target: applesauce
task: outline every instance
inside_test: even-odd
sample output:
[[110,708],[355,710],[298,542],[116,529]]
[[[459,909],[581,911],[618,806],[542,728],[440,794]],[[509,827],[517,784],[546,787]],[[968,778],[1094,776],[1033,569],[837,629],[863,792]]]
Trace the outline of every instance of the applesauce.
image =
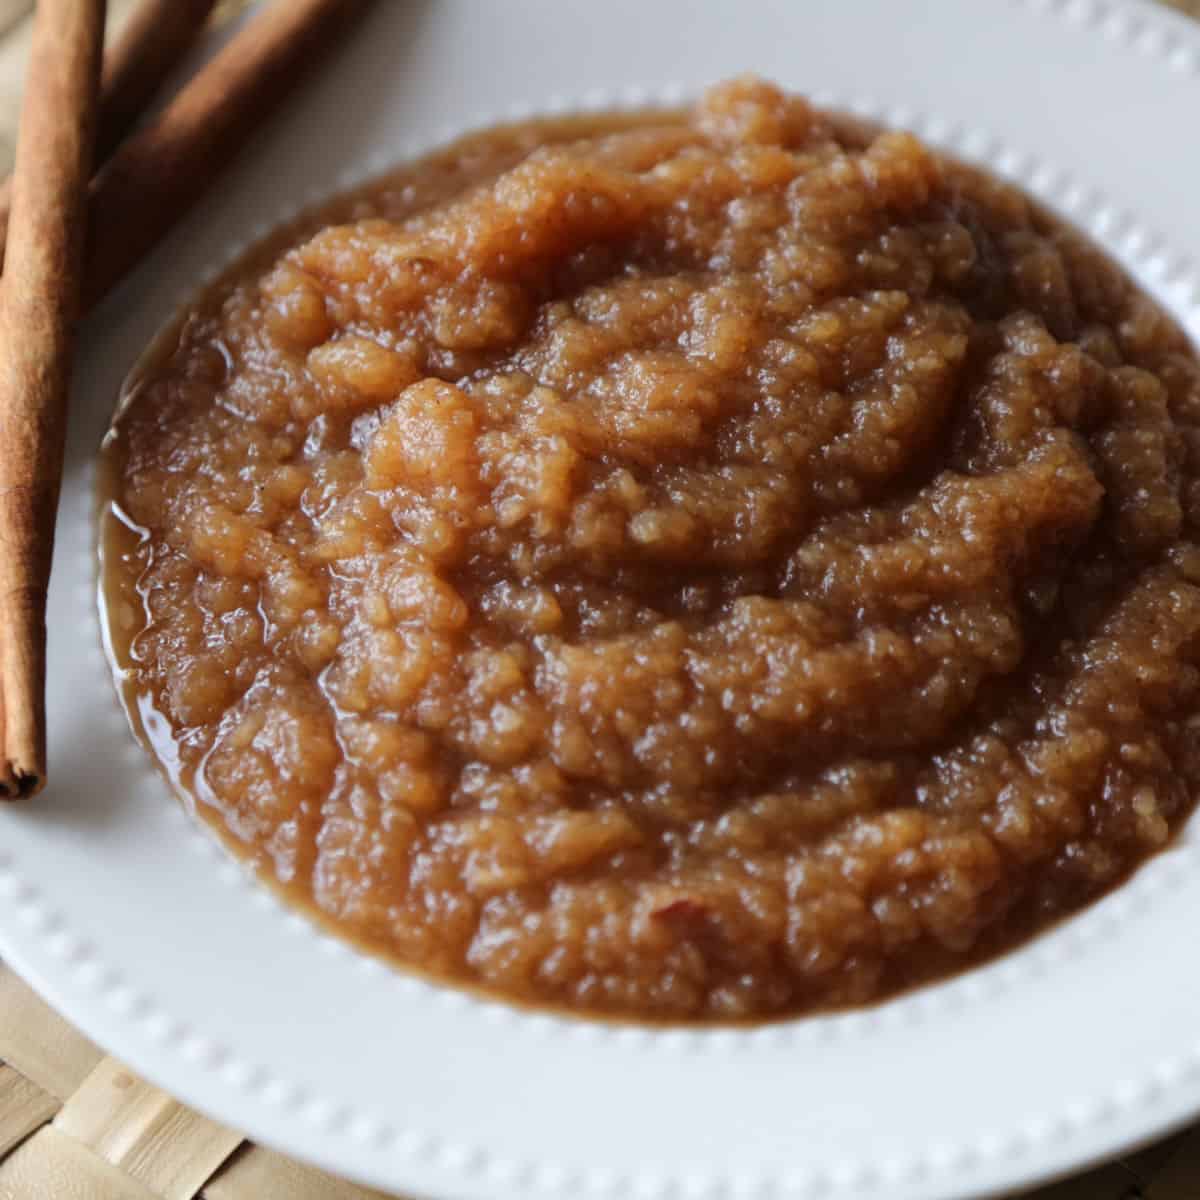
[[308,214],[252,250],[196,302],[135,372],[103,454],[104,611],[119,684],[131,716],[194,809],[286,895],[348,938],[402,964],[520,1001],[644,1019],[746,1020],[866,1003],[993,956],[1106,891],[1170,839],[1192,807],[1200,774],[1200,367],[1180,328],[1097,249],[1007,184],[941,157],[904,132],[867,130],[752,78],[714,87],[689,111],[525,123],[478,133]]

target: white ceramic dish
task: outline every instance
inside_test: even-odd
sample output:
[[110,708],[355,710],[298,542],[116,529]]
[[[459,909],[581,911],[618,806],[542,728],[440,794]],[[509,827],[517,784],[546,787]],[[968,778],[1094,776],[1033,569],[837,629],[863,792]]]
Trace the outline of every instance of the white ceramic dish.
[[287,912],[181,812],[124,728],[101,657],[94,601],[90,466],[123,374],[162,321],[214,264],[297,205],[464,128],[515,112],[667,99],[749,68],[828,101],[897,123],[1016,179],[1094,232],[1200,336],[1200,226],[1194,218],[1200,171],[1191,133],[1200,102],[1200,29],[1146,4],[1087,0],[751,2],[608,0],[601,4],[388,1],[327,72],[146,267],[89,322],[84,335],[51,603],[52,787],[36,803],[0,810],[0,951],[71,1020],[150,1079],[248,1134],[335,1171],[384,1187],[438,1198],[818,1196],[908,1200],[973,1196],[1034,1181],[1131,1145],[1200,1112],[1200,957],[1193,952],[1200,901],[1200,823],[1112,897],[998,964],[873,1010],[746,1031],[650,1031],[533,1015],[428,985],[359,956]]

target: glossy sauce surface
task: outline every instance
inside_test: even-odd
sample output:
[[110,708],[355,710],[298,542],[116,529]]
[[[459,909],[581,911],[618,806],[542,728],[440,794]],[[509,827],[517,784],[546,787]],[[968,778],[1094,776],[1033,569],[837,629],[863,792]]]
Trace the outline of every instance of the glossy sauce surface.
[[106,449],[105,585],[109,631],[127,704],[154,721],[157,752],[232,847],[343,934],[403,963],[523,1001],[653,1019],[745,1020],[867,1002],[993,954],[1101,894],[1167,841],[1191,807],[1199,774],[1200,552],[1200,368],[1181,331],[1106,258],[1005,184],[942,159],[908,134],[858,130],[756,80],[715,87],[689,113],[531,124],[478,134],[308,216],[251,253],[202,298],[138,372]]

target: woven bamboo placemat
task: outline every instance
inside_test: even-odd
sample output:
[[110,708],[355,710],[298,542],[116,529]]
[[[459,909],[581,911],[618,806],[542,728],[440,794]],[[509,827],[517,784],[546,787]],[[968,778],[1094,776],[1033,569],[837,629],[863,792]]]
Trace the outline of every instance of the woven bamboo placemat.
[[[285,1158],[192,1111],[144,1081],[93,1045],[44,1003],[10,970],[0,963],[0,1200],[305,1200],[386,1200],[382,1193],[352,1185]],[[1024,1200],[1200,1200],[1200,1126],[1147,1149],[1067,1181],[1026,1194]],[[11,162],[33,0],[0,0],[0,170],[7,170]],[[118,25],[137,0],[109,0],[110,22]],[[223,0],[214,19],[227,20],[248,0]],[[1199,18],[1200,0],[1162,0]]]

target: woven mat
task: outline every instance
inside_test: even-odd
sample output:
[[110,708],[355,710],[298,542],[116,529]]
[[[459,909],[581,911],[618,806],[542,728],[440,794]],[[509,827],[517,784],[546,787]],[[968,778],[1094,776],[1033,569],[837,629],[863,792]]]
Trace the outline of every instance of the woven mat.
[[[101,1052],[48,1007],[13,973],[0,964],[0,1200],[255,1200],[386,1200],[380,1193],[348,1184],[245,1141],[240,1135],[188,1109]],[[1200,1200],[1200,1130],[1199,1126],[1141,1152],[1065,1182],[1027,1194],[1024,1200]],[[0,171],[11,164],[32,0],[0,0]],[[109,0],[110,23],[118,25],[137,0]],[[224,0],[216,19],[227,19],[246,4],[246,0]],[[1199,18],[1200,0],[1163,0]]]

